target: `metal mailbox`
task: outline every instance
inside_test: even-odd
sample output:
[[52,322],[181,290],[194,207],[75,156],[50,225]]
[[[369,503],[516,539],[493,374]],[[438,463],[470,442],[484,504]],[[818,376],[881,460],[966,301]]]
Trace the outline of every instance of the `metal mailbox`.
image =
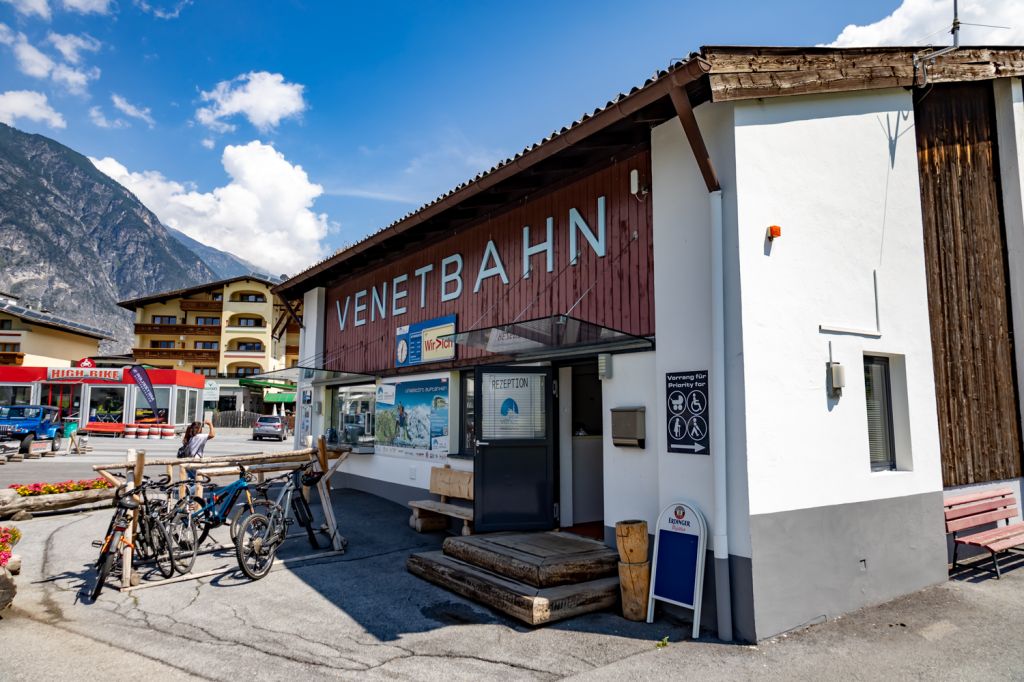
[[630,447],[645,448],[645,407],[619,407],[611,409],[612,440],[614,445],[624,447]]

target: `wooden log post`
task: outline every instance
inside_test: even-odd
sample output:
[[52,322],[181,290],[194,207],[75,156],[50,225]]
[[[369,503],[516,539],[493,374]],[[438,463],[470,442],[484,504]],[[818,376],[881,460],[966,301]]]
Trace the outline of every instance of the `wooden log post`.
[[648,558],[648,530],[646,521],[640,520],[624,520],[616,523],[616,542],[621,562],[633,564],[646,562]]
[[[139,510],[138,508],[129,512],[129,520],[124,535],[125,544],[122,555],[121,591],[131,587],[133,578],[133,548],[138,521]],[[142,482],[145,463],[145,451],[128,449],[128,460],[134,459],[134,463],[132,480],[136,489]],[[136,495],[134,500],[141,502],[140,498]]]
[[646,619],[650,586],[650,562],[646,561],[642,563],[629,563],[619,562],[618,567],[622,600],[623,616],[629,620],[639,622]]
[[646,619],[650,587],[650,563],[648,559],[649,540],[646,520],[626,520],[616,523],[616,543],[621,561],[618,565],[623,614],[626,619],[634,621],[642,621]]

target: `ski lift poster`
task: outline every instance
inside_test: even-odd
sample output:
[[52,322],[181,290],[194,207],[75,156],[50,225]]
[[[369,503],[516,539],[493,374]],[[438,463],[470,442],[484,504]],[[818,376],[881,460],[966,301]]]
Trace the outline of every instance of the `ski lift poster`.
[[666,373],[666,399],[667,403],[666,420],[668,451],[673,452],[704,455],[710,455],[708,370],[695,370],[693,371]]
[[449,449],[449,378],[444,377],[385,383],[377,385],[375,408],[375,454],[431,460],[442,460],[447,457]]

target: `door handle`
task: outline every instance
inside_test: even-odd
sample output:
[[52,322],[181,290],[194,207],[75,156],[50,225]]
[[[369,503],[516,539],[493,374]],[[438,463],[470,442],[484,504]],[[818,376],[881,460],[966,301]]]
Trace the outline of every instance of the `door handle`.
[[491,444],[488,442],[477,441],[476,445],[479,447],[480,446],[488,446]]

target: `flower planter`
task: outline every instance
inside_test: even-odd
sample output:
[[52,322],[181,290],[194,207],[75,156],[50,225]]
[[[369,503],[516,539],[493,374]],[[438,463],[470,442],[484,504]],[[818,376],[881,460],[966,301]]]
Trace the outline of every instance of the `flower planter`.
[[32,513],[64,509],[97,502],[113,498],[115,491],[111,488],[60,493],[19,497],[5,504],[0,499],[0,519],[6,519],[21,511]]

